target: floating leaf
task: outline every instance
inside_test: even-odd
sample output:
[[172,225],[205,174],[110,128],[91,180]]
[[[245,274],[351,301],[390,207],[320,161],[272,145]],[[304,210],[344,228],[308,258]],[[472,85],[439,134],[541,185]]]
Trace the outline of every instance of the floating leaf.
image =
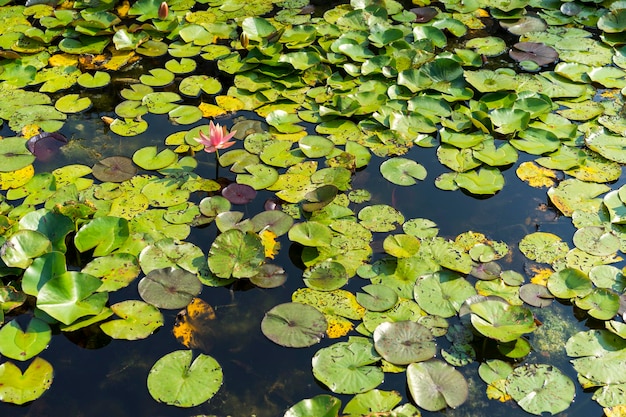
[[425,362],[413,363],[408,366],[406,371],[408,388],[411,396],[418,406],[429,411],[437,411],[447,407],[456,408],[465,402],[468,396],[468,384],[462,374],[453,367],[440,360],[432,359]]
[[317,351],[312,360],[314,377],[335,393],[354,394],[367,391],[376,387],[383,382],[384,372],[375,364],[380,358],[373,354],[373,347],[371,342],[339,342]]
[[146,338],[163,325],[163,316],[157,308],[149,304],[136,300],[127,300],[112,305],[110,308],[120,319],[111,320],[101,324],[100,327],[104,333],[115,339],[136,340]]
[[534,331],[536,326],[532,312],[524,307],[512,305],[501,299],[493,299],[490,298],[469,304],[472,325],[482,334],[487,337],[495,339],[501,342],[508,342],[513,341],[523,335]]
[[341,401],[335,397],[325,394],[321,394],[311,398],[302,400],[297,403],[288,409],[282,417],[307,417],[311,416],[322,417],[338,417],[341,405]]
[[370,311],[385,311],[393,307],[398,302],[398,297],[395,291],[387,286],[379,284],[372,284],[362,287],[361,290],[365,293],[357,293],[356,296],[358,303]]
[[172,267],[152,270],[139,282],[138,287],[139,293],[143,300],[159,308],[170,309],[178,309],[185,306],[196,296],[201,292],[202,285],[196,275],[182,269]]
[[213,357],[202,354],[198,355],[192,362],[193,354],[191,350],[180,350],[169,353],[158,360],[152,367],[148,375],[147,384],[150,395],[157,401],[180,407],[192,407],[202,404],[214,396],[222,385],[223,377],[222,368]]
[[417,279],[414,289],[414,297],[419,306],[428,313],[446,318],[455,316],[466,299],[476,294],[473,286],[463,277],[451,271],[441,271],[424,275]]
[[30,320],[25,331],[15,318],[0,328],[0,354],[12,359],[21,361],[25,361],[37,355],[47,347],[51,339],[51,330],[49,325],[43,321],[33,317]]
[[398,185],[409,186],[417,183],[417,180],[422,180],[426,178],[426,171],[424,167],[418,163],[412,160],[404,158],[397,157],[395,158],[389,159],[382,163],[380,167],[380,171],[384,178],[393,183]]
[[48,362],[41,358],[36,357],[23,374],[19,368],[10,362],[5,362],[0,365],[0,399],[5,402],[21,405],[37,399],[51,386],[53,378],[53,368]]
[[386,360],[397,365],[407,365],[410,363],[423,361],[434,357],[436,352],[436,346],[434,338],[430,330],[422,325],[412,321],[400,321],[398,322],[388,322],[380,324],[376,329],[373,334],[374,345],[377,352]]
[[525,364],[514,369],[507,377],[507,392],[518,404],[523,409],[531,414],[540,415],[547,412],[553,415],[565,410],[573,402],[575,395],[575,386],[571,379],[552,366],[541,364]]
[[7,172],[16,171],[30,165],[35,160],[35,156],[27,147],[26,140],[20,137],[9,137],[0,141],[0,157],[2,157],[3,162],[0,171],[3,172]]
[[512,48],[509,52],[510,57],[519,62],[526,61],[531,61],[541,66],[553,63],[558,59],[558,52],[553,48],[542,43],[534,42],[519,42],[514,44]]
[[324,315],[315,308],[304,304],[296,303],[284,303],[274,307],[266,313],[261,323],[261,329],[264,335],[274,342],[282,346],[291,347],[308,347],[320,342],[327,328],[327,323]]
[[208,262],[209,267],[214,274],[221,278],[248,278],[257,274],[262,263],[265,258],[263,245],[258,235],[251,233],[246,233],[236,229],[230,229],[219,235],[213,242],[209,251]]
[[94,177],[103,182],[122,182],[131,178],[137,173],[137,167],[133,164],[132,159],[122,156],[114,156],[103,159],[97,162],[92,168]]

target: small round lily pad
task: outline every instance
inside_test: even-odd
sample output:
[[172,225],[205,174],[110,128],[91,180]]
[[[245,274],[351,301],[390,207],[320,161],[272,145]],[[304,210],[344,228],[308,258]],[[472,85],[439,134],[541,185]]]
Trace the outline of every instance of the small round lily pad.
[[311,346],[319,342],[327,329],[327,323],[324,315],[315,308],[311,306],[299,303],[284,303],[274,307],[266,313],[261,323],[261,329],[264,335],[275,343],[287,347],[306,347]]

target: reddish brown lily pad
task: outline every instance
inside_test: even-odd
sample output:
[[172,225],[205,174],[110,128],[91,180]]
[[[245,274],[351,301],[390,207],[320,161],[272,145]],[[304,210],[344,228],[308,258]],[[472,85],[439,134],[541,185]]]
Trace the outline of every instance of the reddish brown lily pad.
[[122,156],[112,156],[104,159],[98,162],[93,166],[92,171],[93,176],[99,180],[105,182],[122,182],[131,178],[137,173],[137,168],[130,158]]

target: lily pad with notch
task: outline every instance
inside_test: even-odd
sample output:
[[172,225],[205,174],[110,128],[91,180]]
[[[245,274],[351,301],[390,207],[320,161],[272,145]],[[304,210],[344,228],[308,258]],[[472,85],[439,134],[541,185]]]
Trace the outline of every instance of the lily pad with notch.
[[201,292],[202,284],[196,275],[182,269],[173,267],[152,270],[138,283],[138,290],[141,298],[148,303],[160,308],[169,309],[179,309],[184,307],[196,296]]
[[14,319],[4,324],[0,330],[0,354],[12,359],[21,361],[25,361],[30,359],[46,349],[51,339],[51,331],[50,327],[47,323],[40,319],[32,317],[24,330],[18,319]]
[[403,321],[391,322],[384,322],[377,326],[373,334],[374,345],[377,352],[387,361],[396,365],[407,365],[411,363],[418,362],[433,358],[436,353],[436,344],[433,336],[430,330],[426,327],[418,323],[408,320]]
[[18,367],[11,362],[5,362],[0,365],[0,398],[5,402],[20,405],[36,400],[51,386],[53,378],[53,369],[51,364],[40,357],[36,357],[23,374]]
[[557,414],[567,409],[574,400],[576,390],[572,380],[556,368],[550,365],[540,364],[524,364],[514,369],[507,377],[507,392],[524,411],[537,415],[543,415],[544,413]]
[[144,339],[151,335],[155,331],[162,326],[164,321],[162,313],[154,306],[138,300],[125,300],[111,306],[111,310],[120,318],[102,323],[100,327],[105,334],[115,339],[133,340]]
[[257,274],[249,278],[250,282],[260,288],[274,288],[282,286],[286,282],[287,278],[287,274],[283,268],[277,265],[271,264],[265,264],[261,265]]
[[540,42],[519,42],[514,44],[509,53],[510,57],[518,62],[529,61],[535,62],[536,64],[541,66],[551,64],[557,60],[559,56],[558,52],[553,48]]
[[[16,171],[29,165],[35,160],[36,155],[32,150],[36,150],[33,145],[33,149],[27,148],[27,143],[25,139],[21,137],[8,137],[0,141],[0,156],[3,162],[0,168],[0,172],[9,172]],[[50,153],[49,151],[43,152],[43,146],[40,155],[46,155]],[[59,145],[60,148],[65,143]]]
[[330,291],[343,287],[348,281],[348,275],[345,268],[341,263],[332,261],[325,261],[316,264],[306,269],[303,274],[303,279],[306,286],[315,290]]
[[298,402],[288,409],[285,413],[283,417],[307,417],[311,416],[322,417],[338,417],[341,405],[341,400],[328,394],[321,394],[311,398],[305,399]]
[[252,187],[248,185],[244,184],[232,183],[225,187],[222,191],[222,196],[227,199],[230,203],[235,204],[241,205],[246,204],[250,202],[256,197],[257,191]]
[[194,353],[190,350],[179,350],[167,354],[159,359],[152,367],[148,375],[147,385],[150,395],[157,401],[180,407],[194,407],[207,401],[215,395],[223,383],[223,372],[221,366],[213,357],[201,353],[192,361]]
[[526,303],[532,306],[537,307],[546,307],[552,304],[555,297],[550,292],[545,286],[533,283],[529,283],[524,285],[520,287],[519,292],[519,297]]
[[112,156],[98,161],[92,168],[92,173],[94,177],[103,182],[122,182],[131,178],[137,173],[137,168],[130,158],[123,156]]
[[357,302],[368,310],[373,311],[380,312],[388,310],[394,306],[395,306],[398,300],[398,294],[391,288],[381,284],[371,284],[363,287],[361,289],[364,293],[358,292],[356,295]]
[[299,303],[291,302],[277,305],[266,313],[261,323],[261,330],[266,337],[275,343],[282,346],[300,348],[311,346],[320,342],[327,328],[327,323],[324,315],[315,308],[311,306]]
[[462,374],[453,367],[440,360],[433,359],[423,362],[413,363],[408,366],[406,371],[408,388],[412,398],[418,406],[429,411],[436,411],[441,410],[447,407],[455,408],[467,401],[469,388],[467,382]]
[[408,186],[416,184],[418,180],[422,180],[426,178],[426,169],[420,164],[415,161],[406,158],[396,157],[385,161],[381,164],[380,171],[384,178],[396,185]]

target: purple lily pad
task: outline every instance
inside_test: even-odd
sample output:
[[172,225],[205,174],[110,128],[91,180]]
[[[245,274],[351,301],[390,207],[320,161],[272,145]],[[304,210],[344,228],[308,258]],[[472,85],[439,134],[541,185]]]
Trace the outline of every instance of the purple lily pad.
[[434,18],[438,13],[437,9],[430,7],[419,7],[417,8],[413,8],[409,10],[415,14],[416,14],[416,18],[415,18],[414,22],[419,23],[424,23],[428,22]]
[[509,52],[510,57],[518,62],[527,61],[531,61],[541,66],[553,63],[557,60],[559,56],[557,51],[553,48],[542,43],[536,42],[519,42],[515,44]]
[[68,142],[67,138],[62,134],[55,132],[50,133],[46,132],[43,132],[28,139],[27,146],[31,153],[35,156],[37,160],[44,162],[50,161],[54,156],[58,154],[60,148]]
[[255,189],[248,185],[242,184],[234,183],[229,185],[222,190],[222,196],[229,200],[233,204],[246,204],[254,199],[257,193]]
[[137,173],[137,168],[130,158],[122,156],[112,156],[114,157],[109,157],[97,162],[92,169],[93,176],[99,180],[105,182],[122,182],[131,178]]

